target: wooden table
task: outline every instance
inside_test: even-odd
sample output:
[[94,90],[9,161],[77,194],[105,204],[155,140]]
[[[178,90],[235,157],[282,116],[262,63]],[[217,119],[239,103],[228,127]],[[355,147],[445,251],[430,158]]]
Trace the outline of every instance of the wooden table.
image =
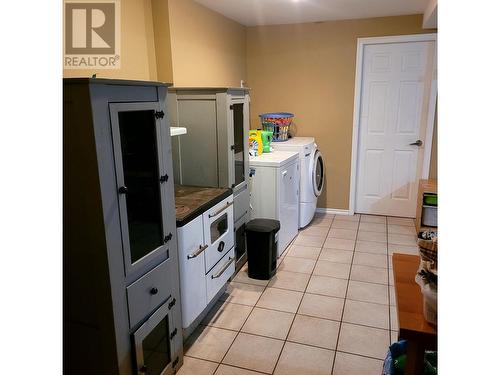
[[394,253],[392,257],[397,308],[399,324],[399,339],[408,339],[407,357],[405,371],[405,375],[410,374],[421,375],[423,372],[423,366],[424,350],[437,350],[437,327],[427,322],[424,317],[423,312],[423,303],[421,290],[419,285],[415,281],[415,277],[419,266],[420,260],[420,256]]

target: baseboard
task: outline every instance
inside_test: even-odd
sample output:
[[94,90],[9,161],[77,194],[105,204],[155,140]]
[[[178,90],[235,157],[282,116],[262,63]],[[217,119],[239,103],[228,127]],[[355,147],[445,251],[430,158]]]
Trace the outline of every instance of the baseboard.
[[349,215],[349,210],[347,209],[343,209],[325,208],[316,208],[316,212],[318,213],[322,213],[340,215]]

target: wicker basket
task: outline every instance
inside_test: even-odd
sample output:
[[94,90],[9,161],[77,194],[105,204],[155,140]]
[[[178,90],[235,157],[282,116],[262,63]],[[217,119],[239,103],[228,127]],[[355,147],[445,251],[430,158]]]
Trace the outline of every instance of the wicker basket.
[[261,119],[262,129],[266,131],[273,131],[273,142],[282,142],[288,140],[289,133],[289,129],[292,122],[294,116],[292,113],[284,112],[277,112],[273,113],[267,113],[259,115]]

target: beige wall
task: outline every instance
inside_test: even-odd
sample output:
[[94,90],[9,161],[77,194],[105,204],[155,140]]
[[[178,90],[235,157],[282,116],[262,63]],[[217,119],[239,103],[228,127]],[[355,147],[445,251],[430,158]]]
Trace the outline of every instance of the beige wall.
[[171,42],[168,0],[151,0],[153,21],[154,39],[157,73],[157,79],[160,81],[172,83],[173,81],[172,59]]
[[246,80],[246,40],[245,27],[190,0],[169,0],[169,12],[172,58],[173,77],[175,86],[240,86],[240,80]]
[[96,73],[98,78],[115,78],[145,80],[157,80],[155,49],[154,44],[152,11],[151,0],[126,0],[121,2],[121,68],[113,70],[102,70],[84,69],[80,70],[64,69],[63,73],[64,77],[89,77]]
[[294,113],[297,126],[297,136],[313,136],[324,156],[326,171],[325,190],[319,200],[318,206],[339,209],[348,209],[349,197],[352,125],[357,37],[363,37],[426,33],[433,30],[422,30],[422,15],[409,16],[389,17],[368,19],[257,27],[247,28],[247,82],[251,90],[251,121],[254,128],[259,126],[258,114],[270,111],[288,111]]

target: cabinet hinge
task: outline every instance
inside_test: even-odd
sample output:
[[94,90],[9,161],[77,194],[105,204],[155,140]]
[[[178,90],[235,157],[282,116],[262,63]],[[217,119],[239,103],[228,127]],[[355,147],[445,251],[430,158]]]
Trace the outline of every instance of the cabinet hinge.
[[173,299],[168,305],[168,309],[171,310],[172,308],[176,303],[176,299],[174,297]]
[[235,145],[231,145],[230,148],[231,150],[235,150]]
[[232,104],[229,106],[230,110],[233,110],[234,106]]
[[171,332],[170,336],[170,340],[174,339],[172,338],[176,336],[177,332],[177,328],[176,328]]
[[161,176],[160,177],[160,183],[162,183],[167,182],[169,178],[168,174],[166,174]]
[[176,357],[174,361],[172,363],[172,367],[174,367],[178,364],[179,360],[179,357]]
[[156,119],[162,118],[164,117],[164,113],[161,109],[161,111],[155,111],[154,115]]
[[169,233],[168,235],[164,237],[164,243],[165,243],[169,242],[172,238],[172,233]]

